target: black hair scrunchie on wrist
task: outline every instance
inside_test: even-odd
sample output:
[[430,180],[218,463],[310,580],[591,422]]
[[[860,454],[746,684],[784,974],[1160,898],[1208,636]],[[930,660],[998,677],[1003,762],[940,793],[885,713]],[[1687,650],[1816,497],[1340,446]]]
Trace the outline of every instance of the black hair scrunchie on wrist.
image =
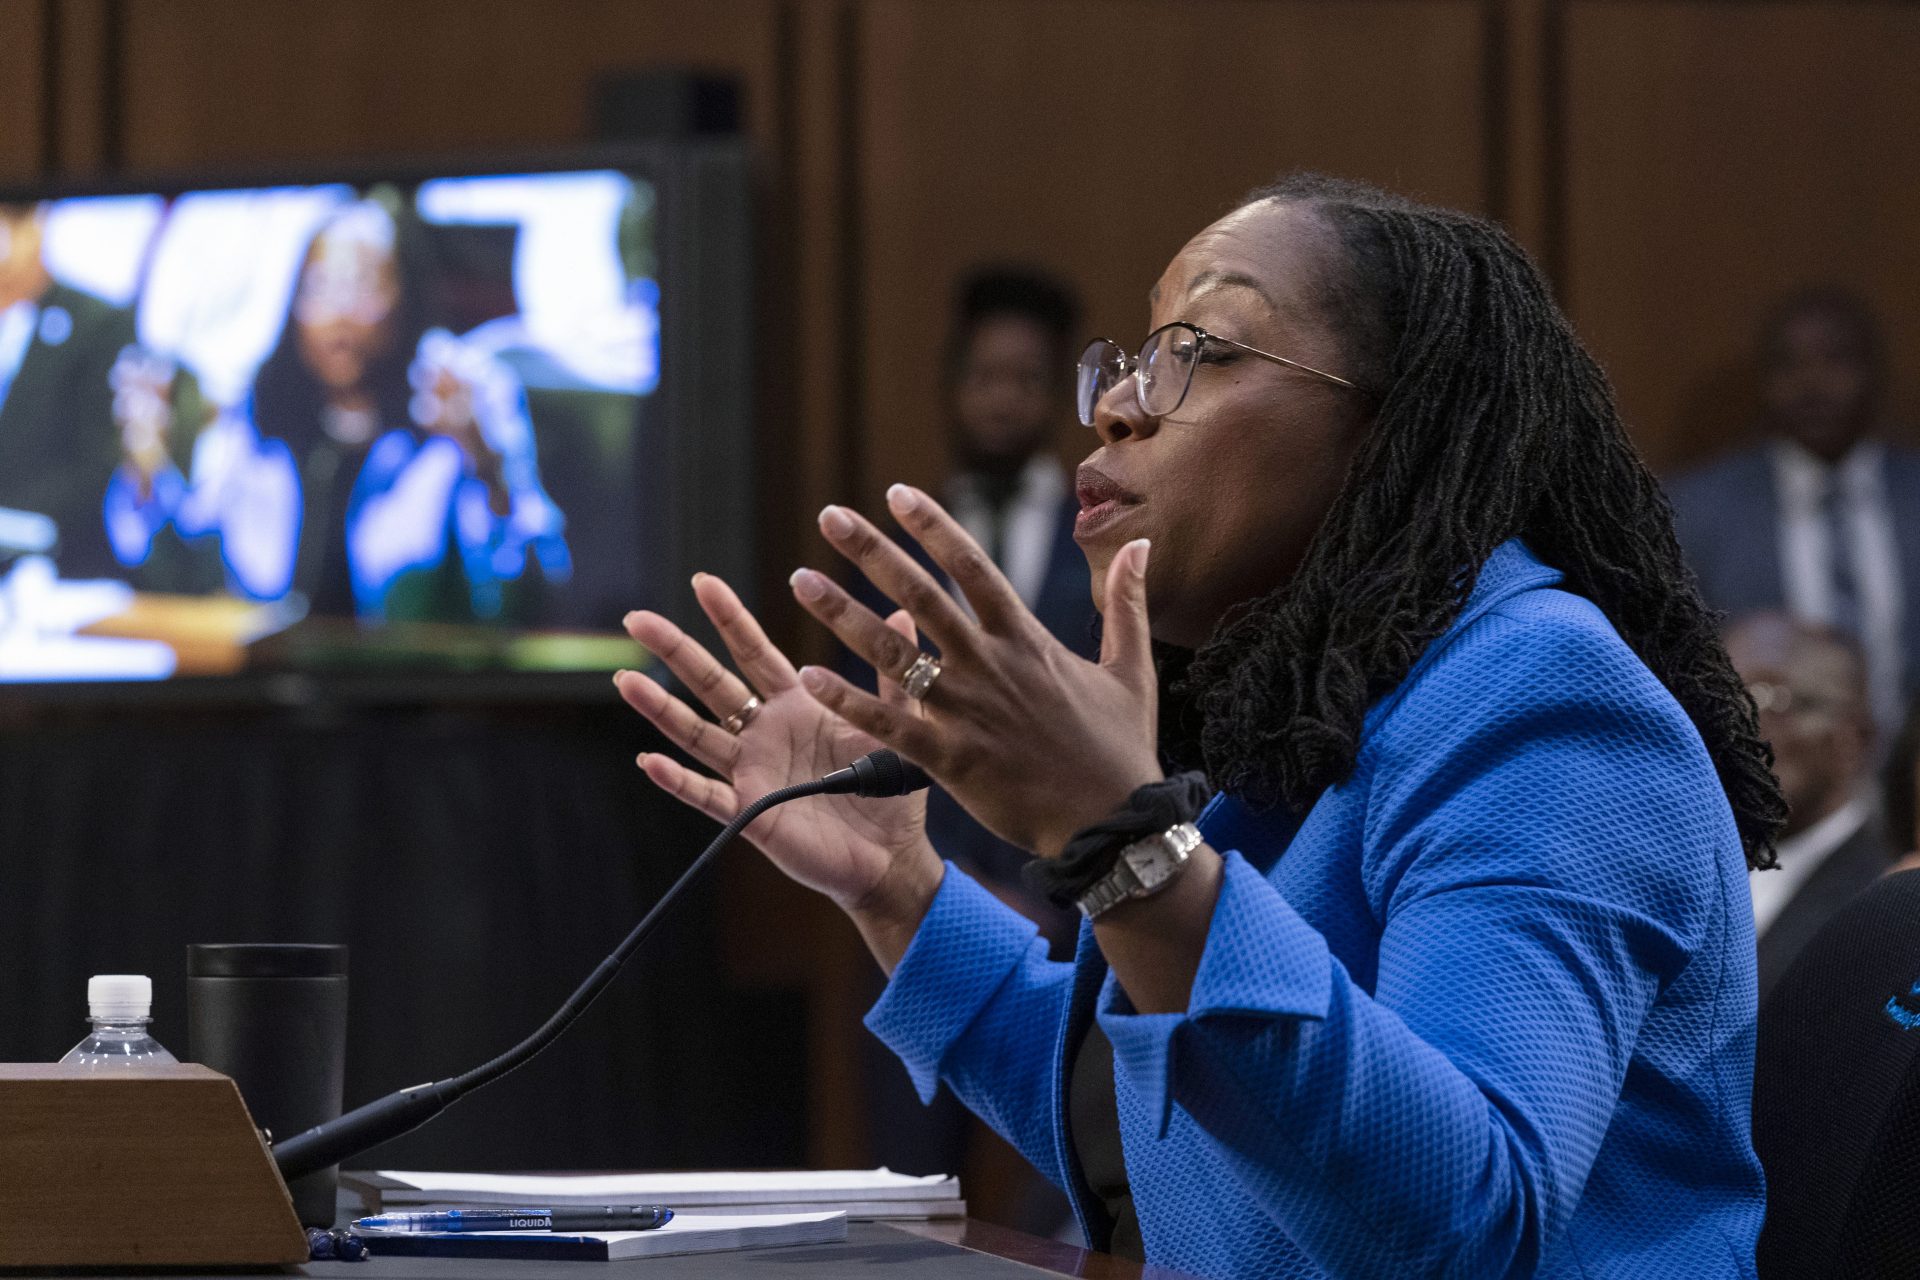
[[1187,772],[1135,789],[1124,806],[1110,816],[1077,832],[1056,859],[1035,858],[1022,868],[1022,880],[1062,910],[1076,910],[1078,900],[1113,869],[1124,847],[1197,818],[1212,793],[1203,772]]

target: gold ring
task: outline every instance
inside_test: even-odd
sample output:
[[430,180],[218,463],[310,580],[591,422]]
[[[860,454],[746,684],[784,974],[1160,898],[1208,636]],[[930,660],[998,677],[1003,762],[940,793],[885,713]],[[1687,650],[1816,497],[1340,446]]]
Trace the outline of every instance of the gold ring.
[[721,724],[730,734],[737,735],[742,732],[758,712],[762,705],[761,699],[756,695],[750,695],[746,702],[734,713],[723,720]]
[[906,695],[916,700],[923,700],[942,670],[940,661],[932,655],[922,652],[901,676],[902,687]]

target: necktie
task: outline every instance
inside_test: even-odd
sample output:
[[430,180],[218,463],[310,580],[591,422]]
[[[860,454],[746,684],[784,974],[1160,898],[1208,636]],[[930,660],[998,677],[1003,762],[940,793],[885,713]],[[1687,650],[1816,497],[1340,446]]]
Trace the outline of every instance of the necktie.
[[1838,469],[1828,476],[1822,499],[1822,515],[1827,535],[1832,605],[1831,623],[1838,629],[1858,637],[1861,633],[1861,605],[1846,517],[1847,512]]

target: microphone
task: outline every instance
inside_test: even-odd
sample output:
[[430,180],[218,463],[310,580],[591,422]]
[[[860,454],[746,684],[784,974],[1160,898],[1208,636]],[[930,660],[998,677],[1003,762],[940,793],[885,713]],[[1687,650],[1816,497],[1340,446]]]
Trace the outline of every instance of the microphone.
[[922,769],[889,750],[882,749],[870,753],[858,759],[850,766],[823,776],[819,781],[823,794],[853,794],[870,798],[901,796],[930,786],[930,778]]
[[670,903],[730,841],[764,811],[793,799],[822,794],[850,794],[873,798],[904,795],[930,785],[927,773],[884,748],[870,753],[850,765],[814,780],[778,789],[752,801],[737,814],[657,901],[623,941],[533,1034],[503,1054],[459,1076],[404,1088],[272,1145],[271,1153],[284,1180],[290,1182],[418,1128],[466,1095],[516,1069],[544,1049],[589,1007],[657,923]]

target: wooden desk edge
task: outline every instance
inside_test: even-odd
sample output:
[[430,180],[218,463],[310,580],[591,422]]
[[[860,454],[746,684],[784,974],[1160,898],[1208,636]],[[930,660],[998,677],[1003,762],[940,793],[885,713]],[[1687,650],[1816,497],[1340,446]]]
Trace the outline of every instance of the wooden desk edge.
[[1044,1238],[977,1219],[888,1220],[883,1224],[913,1234],[1058,1274],[1096,1280],[1197,1280],[1187,1274],[1089,1250],[1057,1240]]

